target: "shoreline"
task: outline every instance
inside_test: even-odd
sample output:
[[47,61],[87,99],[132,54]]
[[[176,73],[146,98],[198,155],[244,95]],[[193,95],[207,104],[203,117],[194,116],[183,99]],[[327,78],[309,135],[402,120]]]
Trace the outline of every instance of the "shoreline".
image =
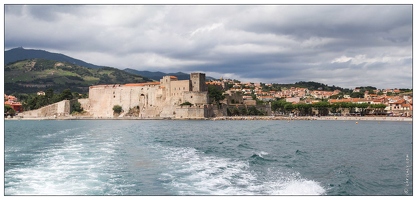
[[4,118],[4,120],[39,120],[37,121],[44,120],[209,120],[213,121],[232,120],[285,120],[289,121],[294,120],[316,120],[339,121],[398,121],[411,122],[414,120],[410,117],[383,117],[369,116],[365,117],[345,116],[336,116],[338,117],[330,116],[324,116],[320,117],[310,116],[301,116],[296,117],[282,116],[227,116],[208,118],[180,118],[182,119],[174,118],[148,118],[130,117],[104,118],[94,117],[72,116],[66,117],[56,117],[58,118],[50,117],[41,117],[23,118],[19,117],[11,118]]

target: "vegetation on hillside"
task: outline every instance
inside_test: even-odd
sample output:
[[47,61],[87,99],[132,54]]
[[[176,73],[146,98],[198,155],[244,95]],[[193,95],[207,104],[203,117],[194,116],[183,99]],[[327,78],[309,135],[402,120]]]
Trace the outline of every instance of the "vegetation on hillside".
[[29,59],[40,58],[50,60],[54,60],[62,62],[66,62],[82,66],[89,68],[97,69],[102,67],[103,66],[99,66],[82,61],[59,53],[54,53],[43,50],[31,49],[24,49],[23,47],[19,47],[17,48],[11,49],[4,52],[4,64],[6,65],[15,62]]
[[[46,90],[45,95],[29,94],[22,95],[17,97],[21,101],[23,108],[24,111],[39,109],[39,108],[64,100],[70,100],[82,98],[87,98],[87,95],[83,95],[78,93],[79,92],[73,92],[69,89],[65,89],[60,93],[54,93],[54,90],[50,88],[50,89]],[[73,105],[72,111],[74,111],[81,112],[82,110],[81,105]]]
[[69,63],[42,59],[31,59],[29,60],[18,61],[5,66],[4,73],[5,81],[5,93],[9,94],[26,93],[34,93],[47,88],[51,88],[55,91],[62,91],[65,89],[69,88],[73,91],[83,93],[88,92],[89,86],[99,84],[116,84],[135,83],[153,81],[149,79],[138,75],[130,74],[121,70],[109,67],[103,67],[99,69],[93,69]]

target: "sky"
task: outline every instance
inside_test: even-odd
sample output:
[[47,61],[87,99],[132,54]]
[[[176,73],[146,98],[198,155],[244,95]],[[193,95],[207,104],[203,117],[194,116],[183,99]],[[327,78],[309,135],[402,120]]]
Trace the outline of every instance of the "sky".
[[203,72],[208,76],[235,79],[245,82],[280,83],[294,83],[298,81],[313,81],[345,88],[353,88],[359,86],[373,86],[380,89],[393,88],[412,88],[412,5],[273,5],[241,5],[237,4],[227,5],[12,5],[4,4],[4,46],[6,50],[18,47],[29,49],[39,49],[59,53],[97,65],[108,66],[122,69],[129,68],[139,70],[171,72]]

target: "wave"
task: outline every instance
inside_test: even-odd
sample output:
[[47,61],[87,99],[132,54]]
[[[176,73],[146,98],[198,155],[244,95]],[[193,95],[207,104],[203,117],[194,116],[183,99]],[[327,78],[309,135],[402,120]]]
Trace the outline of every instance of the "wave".
[[[325,189],[317,182],[311,180],[303,179],[297,172],[291,173],[284,173],[280,168],[269,168],[263,173],[256,172],[250,165],[250,161],[219,157],[206,154],[193,148],[172,147],[158,146],[157,149],[161,150],[163,154],[163,158],[167,164],[168,169],[159,179],[166,188],[172,191],[177,191],[178,195],[321,195],[326,193]],[[254,153],[250,158],[255,160],[266,159],[262,157],[269,154],[263,151],[258,153]]]
[[49,133],[45,135],[41,135],[37,137],[44,138],[50,138],[62,135],[63,134],[64,134],[75,131],[76,130],[81,129],[77,127],[78,128],[72,128],[56,131],[58,132]]
[[269,153],[262,151],[260,152],[251,154],[253,155],[251,156],[250,156],[249,160],[250,164],[264,164],[262,163],[267,162],[278,161],[274,159],[269,159],[265,157],[265,156],[269,154]]
[[101,143],[94,146],[83,145],[81,141],[87,140],[84,136],[83,137],[67,138],[60,148],[50,148],[32,155],[34,159],[24,165],[18,166],[5,171],[5,195],[94,195],[106,193],[113,194],[121,194],[120,185],[116,187],[107,181],[112,179],[111,174],[106,173],[103,169],[108,168],[112,168],[111,164],[116,144],[110,143]]

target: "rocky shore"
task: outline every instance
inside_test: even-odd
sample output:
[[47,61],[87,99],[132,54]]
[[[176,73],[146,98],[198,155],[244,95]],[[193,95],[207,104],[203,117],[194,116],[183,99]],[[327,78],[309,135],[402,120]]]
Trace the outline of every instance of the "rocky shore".
[[362,121],[407,121],[411,122],[413,121],[411,117],[353,117],[355,116],[350,117],[340,116],[336,117],[326,116],[322,117],[308,116],[297,117],[281,116],[226,116],[210,118],[185,118],[181,119],[171,118],[151,118],[129,117],[124,117],[104,118],[80,116],[63,116],[61,117],[49,117],[27,118],[16,117],[12,118],[5,118],[5,120],[211,120],[215,121],[224,120],[288,120],[286,121],[295,120],[332,120],[345,121],[349,120]]

